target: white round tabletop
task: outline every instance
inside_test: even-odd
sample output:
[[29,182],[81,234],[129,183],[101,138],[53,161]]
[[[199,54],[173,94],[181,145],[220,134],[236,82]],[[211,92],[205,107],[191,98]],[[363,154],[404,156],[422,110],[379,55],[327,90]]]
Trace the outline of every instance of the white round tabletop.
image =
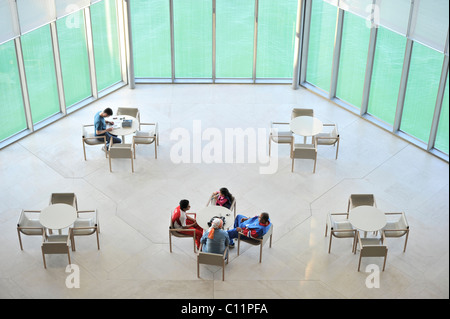
[[211,218],[216,216],[221,217],[225,217],[225,222],[223,226],[224,228],[226,223],[227,224],[233,223],[234,222],[229,220],[233,218],[231,210],[228,209],[224,207],[215,205],[211,205],[204,208],[197,212],[196,217],[196,218],[198,225],[202,227],[205,231],[209,229],[208,223],[211,219]]
[[72,206],[65,204],[57,203],[59,204],[54,204],[47,207],[42,210],[40,214],[40,222],[43,226],[47,228],[56,230],[61,229],[68,227],[74,223],[77,217],[77,213],[76,209]]
[[291,120],[290,125],[290,130],[296,134],[298,135],[305,136],[312,136],[316,135],[321,132],[323,128],[323,124],[318,118],[309,116],[299,116]]
[[[113,127],[117,126],[117,127],[113,129],[110,133],[117,136],[123,136],[135,133],[138,129],[139,127],[139,123],[137,119],[131,116],[127,115],[119,115],[112,117],[111,121],[115,123]],[[127,120],[132,120],[132,124],[131,127],[122,127],[122,123],[124,119]]]
[[359,206],[352,209],[349,213],[349,220],[352,225],[356,228],[362,231],[372,232],[377,231],[383,228],[387,223],[385,213],[373,206],[363,206]]

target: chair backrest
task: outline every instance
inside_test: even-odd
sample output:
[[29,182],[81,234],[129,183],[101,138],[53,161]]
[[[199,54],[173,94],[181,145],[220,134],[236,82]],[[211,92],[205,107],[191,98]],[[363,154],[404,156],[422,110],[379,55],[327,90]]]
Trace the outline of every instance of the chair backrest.
[[69,236],[67,235],[55,235],[47,237],[47,240],[42,243],[42,252],[45,254],[67,254],[68,252],[68,242]]
[[292,111],[291,115],[291,119],[301,116],[314,116],[314,110],[312,109],[298,108],[294,108]]
[[131,158],[132,156],[132,145],[130,144],[115,144],[111,143],[109,150],[109,154],[110,158]]
[[360,252],[362,257],[385,257],[387,253],[387,246],[381,245],[363,245]]
[[294,144],[292,152],[292,156],[293,158],[312,159],[316,159],[317,149],[315,144]]
[[139,112],[138,108],[124,107],[119,107],[117,111],[117,115],[127,115],[131,116],[135,118],[138,118],[139,116]]
[[50,205],[60,203],[69,205],[74,207],[77,208],[77,198],[75,194],[76,193],[52,193],[51,196],[50,201]]
[[222,266],[224,261],[224,255],[220,254],[211,253],[201,252],[202,251],[198,252],[198,263],[203,264],[213,265],[218,266]]
[[376,206],[376,203],[375,198],[373,194],[351,194],[349,200],[350,203],[352,208],[365,205],[366,206]]

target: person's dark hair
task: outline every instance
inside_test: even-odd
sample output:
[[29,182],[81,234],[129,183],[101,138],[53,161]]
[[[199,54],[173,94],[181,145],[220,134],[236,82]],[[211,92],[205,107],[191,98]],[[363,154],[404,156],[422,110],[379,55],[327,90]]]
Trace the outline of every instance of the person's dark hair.
[[185,210],[189,205],[189,201],[186,199],[182,199],[184,200],[181,200],[179,204],[180,204],[180,208],[181,210]]
[[232,195],[228,190],[227,188],[220,188],[220,191],[223,196],[228,197],[231,202],[233,200],[233,196]]
[[261,222],[265,223],[269,221],[269,214],[267,212],[263,212],[262,214],[261,212]]
[[103,112],[107,114],[109,115],[107,116],[112,116],[113,114],[113,112],[111,108],[106,108]]

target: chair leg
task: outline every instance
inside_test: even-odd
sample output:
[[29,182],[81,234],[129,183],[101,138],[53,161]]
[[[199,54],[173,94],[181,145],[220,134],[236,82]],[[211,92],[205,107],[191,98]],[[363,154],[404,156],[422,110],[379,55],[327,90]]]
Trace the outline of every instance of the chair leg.
[[339,140],[337,141],[336,150],[336,159],[335,157],[336,161],[338,157],[339,144]]
[[157,159],[157,144],[155,141],[155,159]]
[[21,239],[20,231],[21,230],[17,229],[19,241],[21,250],[23,250],[23,247]]
[[70,253],[69,247],[67,247],[67,252],[68,256],[69,266],[71,264]]
[[73,233],[70,237],[72,249],[72,251],[75,251],[76,249],[74,236]]
[[109,155],[109,162],[110,172],[112,172],[111,162],[111,158]]
[[313,173],[315,173],[316,168],[317,156],[316,154],[316,158],[314,160],[314,166]]
[[98,250],[100,250],[99,239],[99,234],[98,227],[96,232],[97,242]]
[[329,254],[331,250],[331,246],[333,234],[331,232],[330,235],[329,248],[328,252]]
[[134,174],[134,168],[133,157],[131,157],[131,163],[132,171]]
[[269,148],[268,152],[269,154],[269,158],[271,155],[271,139],[269,136]]
[[238,234],[238,243],[237,254],[239,257],[240,247],[240,234]]
[[362,256],[360,255],[359,259],[358,268],[358,273],[360,270],[360,268]]
[[407,232],[405,242],[403,253],[404,252],[406,251],[407,240],[408,241],[409,232]]
[[45,255],[43,251],[42,250],[42,254],[44,266],[45,270],[46,268],[46,264]]
[[198,260],[198,256],[197,258],[197,277],[200,278],[200,266]]
[[172,244],[171,237],[171,233],[169,230],[169,241],[170,253],[172,253]]
[[260,256],[259,263],[263,262],[262,261],[262,250],[263,246],[261,241],[260,246]]
[[225,273],[225,263],[223,260],[223,263],[222,268],[223,266],[222,275],[222,281],[224,281]]
[[84,159],[86,162],[86,158],[85,145],[84,140],[82,139],[83,149],[84,155]]

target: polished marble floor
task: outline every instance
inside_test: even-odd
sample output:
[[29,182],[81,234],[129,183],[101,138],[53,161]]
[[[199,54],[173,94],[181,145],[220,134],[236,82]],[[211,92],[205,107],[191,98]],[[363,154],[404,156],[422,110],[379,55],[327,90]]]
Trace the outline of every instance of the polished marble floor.
[[[254,298],[449,298],[449,168],[448,164],[357,116],[304,89],[294,90],[288,85],[138,85],[134,90],[124,87],[115,92],[0,151],[0,298]],[[251,216],[267,210],[274,225],[273,246],[264,246],[262,263],[258,263],[259,248],[243,244],[240,256],[232,249],[223,282],[221,268],[201,265],[201,279],[196,278],[196,258],[190,240],[174,238],[173,253],[169,253],[168,222],[170,213],[182,198],[190,199],[193,213],[204,207],[210,194],[221,187],[227,187],[236,198],[238,213]],[[261,174],[260,168],[268,166],[264,156],[266,144],[257,144],[258,155],[255,161],[248,155],[243,162],[234,154],[231,161],[208,163],[207,133],[223,138],[226,128],[240,128],[249,132],[267,132],[271,120],[288,121],[292,107],[313,107],[316,115],[325,122],[336,122],[342,135],[338,161],[334,159],[335,147],[320,146],[316,174],[311,160],[297,160],[292,174],[288,145],[279,145],[277,169],[271,174]],[[383,265],[379,258],[363,259],[361,271],[357,272],[358,256],[351,253],[351,239],[335,239],[328,255],[328,238],[324,234],[327,213],[345,211],[350,193],[374,193],[379,209],[387,211],[405,211],[411,228],[406,253],[402,251],[404,239],[387,239],[389,250],[385,271],[379,275],[379,288],[369,288],[365,282],[373,274],[365,271],[368,264]],[[43,268],[39,237],[23,236],[24,250],[20,251],[15,224],[22,209],[41,209],[47,206],[51,192],[76,192],[80,209],[97,208],[101,224],[100,251],[96,246],[95,236],[77,237],[77,251],[70,254],[80,271],[80,288],[66,288],[67,257],[63,255],[47,255],[47,269]],[[142,122],[159,122],[160,143],[156,160],[153,146],[138,146],[134,174],[127,159],[114,159],[112,174],[104,154],[98,146],[87,147],[87,162],[83,158],[80,124],[91,123],[95,112],[109,106],[114,110],[120,106],[140,107]],[[192,144],[199,143],[205,155],[199,161],[193,149],[188,163],[174,163],[180,139],[174,132],[187,132]],[[204,133],[204,140],[199,142],[199,133]]]

